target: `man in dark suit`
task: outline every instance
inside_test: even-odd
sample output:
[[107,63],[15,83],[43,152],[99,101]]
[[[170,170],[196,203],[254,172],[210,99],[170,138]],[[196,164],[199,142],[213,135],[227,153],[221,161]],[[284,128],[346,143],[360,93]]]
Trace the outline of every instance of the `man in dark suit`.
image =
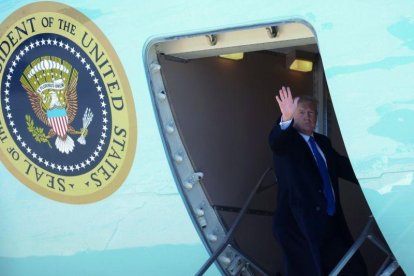
[[[285,275],[327,275],[333,269],[349,248],[353,242],[344,218],[340,203],[338,185],[338,177],[358,183],[348,158],[340,155],[334,150],[329,139],[325,136],[314,132],[317,114],[317,102],[313,98],[307,97],[293,99],[289,88],[282,87],[276,99],[282,114],[270,133],[269,142],[273,152],[274,168],[278,183],[277,207],[273,223],[273,232],[284,252],[284,265]],[[340,275],[367,275],[366,266],[358,252],[342,271]]]

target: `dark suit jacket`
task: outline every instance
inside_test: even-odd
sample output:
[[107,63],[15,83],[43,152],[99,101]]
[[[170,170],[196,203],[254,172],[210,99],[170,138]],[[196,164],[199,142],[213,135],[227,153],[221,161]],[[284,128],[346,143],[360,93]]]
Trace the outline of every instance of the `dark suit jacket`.
[[333,218],[328,216],[326,212],[326,201],[323,191],[323,183],[314,157],[307,143],[293,126],[293,121],[286,130],[281,130],[278,120],[272,130],[268,139],[273,152],[274,168],[278,183],[277,207],[274,218],[273,231],[282,246],[285,257],[285,273],[291,275],[321,275],[320,256],[320,247],[325,238],[328,223],[333,219],[345,238],[352,244],[352,239],[347,228],[340,204],[340,197],[338,187],[338,177],[358,183],[348,158],[341,156],[332,148],[330,140],[324,135],[313,133],[316,142],[323,152],[326,159],[336,201],[336,213]]

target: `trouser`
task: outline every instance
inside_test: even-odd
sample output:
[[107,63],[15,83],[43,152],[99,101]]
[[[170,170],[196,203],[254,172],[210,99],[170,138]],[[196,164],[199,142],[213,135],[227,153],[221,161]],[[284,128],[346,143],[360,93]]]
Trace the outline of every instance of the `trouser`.
[[[282,225],[274,226],[273,232],[283,250],[284,256],[284,276],[303,276],[301,275],[311,276],[328,275],[338,263],[352,245],[353,241],[346,226],[336,217],[329,217],[325,230],[323,234],[323,239],[320,244],[310,243],[300,231],[298,227],[291,221],[290,227],[280,226]],[[339,275],[363,276],[368,275],[366,266],[360,253],[356,252],[352,258],[342,270]]]
[[[322,270],[324,275],[328,275],[339,262],[353,244],[353,240],[345,224],[337,222],[337,218],[333,217],[328,219],[325,235],[320,247],[320,253]],[[357,251],[338,275],[345,275],[360,276],[368,275],[367,269],[364,261],[359,251]]]

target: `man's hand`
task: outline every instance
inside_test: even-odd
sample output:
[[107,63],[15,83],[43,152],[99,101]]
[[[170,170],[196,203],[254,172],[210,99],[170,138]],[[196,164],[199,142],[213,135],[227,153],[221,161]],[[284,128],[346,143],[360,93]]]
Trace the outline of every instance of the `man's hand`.
[[288,121],[292,119],[294,114],[297,107],[298,102],[299,98],[297,96],[293,101],[292,97],[291,92],[289,87],[285,88],[286,87],[282,87],[279,91],[279,95],[280,96],[276,95],[275,98],[278,104],[282,114],[282,121]]

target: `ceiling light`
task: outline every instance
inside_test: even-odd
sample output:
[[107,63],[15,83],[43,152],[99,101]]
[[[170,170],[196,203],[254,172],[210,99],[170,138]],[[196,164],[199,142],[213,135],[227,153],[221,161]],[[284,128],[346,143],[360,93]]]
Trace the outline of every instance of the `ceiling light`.
[[240,53],[236,53],[228,54],[220,55],[220,57],[228,59],[236,60],[240,60],[243,59],[244,55],[244,53],[242,52]]
[[287,67],[291,70],[293,70],[303,72],[311,72],[313,68],[313,64],[315,57],[313,53],[295,50],[286,55],[286,61]]

